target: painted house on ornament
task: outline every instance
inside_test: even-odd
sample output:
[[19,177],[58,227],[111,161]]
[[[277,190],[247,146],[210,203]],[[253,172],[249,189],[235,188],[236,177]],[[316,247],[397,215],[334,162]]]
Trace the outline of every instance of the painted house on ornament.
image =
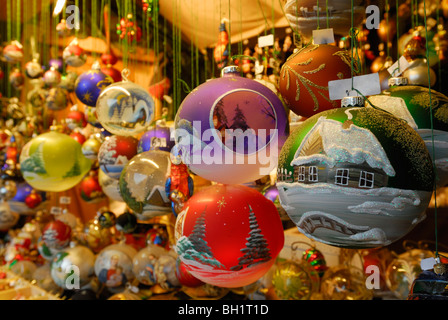
[[278,182],[294,182],[306,184],[324,183],[337,185],[343,187],[367,189],[376,188],[387,186],[389,177],[396,175],[383,148],[376,138],[369,130],[352,125],[347,126],[340,122],[322,117],[310,131],[303,140],[295,155],[294,159],[291,163],[293,171],[282,168],[278,168]]

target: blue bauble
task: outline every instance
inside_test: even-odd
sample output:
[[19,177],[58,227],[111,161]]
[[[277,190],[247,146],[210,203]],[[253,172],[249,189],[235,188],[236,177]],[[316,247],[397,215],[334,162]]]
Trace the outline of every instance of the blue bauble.
[[83,73],[77,78],[75,85],[75,93],[78,99],[84,104],[88,106],[95,107],[98,98],[102,89],[103,89],[114,82],[111,77],[103,73],[100,69],[93,65],[90,70]]
[[145,152],[151,150],[158,150],[170,152],[175,143],[174,139],[171,139],[171,130],[174,129],[167,126],[159,126],[155,125],[157,126],[152,127],[147,131],[143,134],[139,140],[138,149],[137,148],[138,153]]

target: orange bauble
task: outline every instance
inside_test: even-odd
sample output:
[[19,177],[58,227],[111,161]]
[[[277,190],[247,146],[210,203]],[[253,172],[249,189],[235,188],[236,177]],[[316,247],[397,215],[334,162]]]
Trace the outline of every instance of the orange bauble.
[[316,45],[312,44],[300,49],[289,58],[282,67],[280,74],[279,85],[279,89],[284,101],[291,110],[298,115],[305,117],[310,117],[319,112],[333,108],[340,107],[340,101],[329,99],[328,81],[352,78],[350,52],[339,48],[333,45],[324,44]]

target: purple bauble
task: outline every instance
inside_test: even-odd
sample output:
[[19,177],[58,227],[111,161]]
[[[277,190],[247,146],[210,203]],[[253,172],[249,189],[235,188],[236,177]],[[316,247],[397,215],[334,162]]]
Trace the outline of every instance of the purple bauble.
[[88,106],[95,107],[97,100],[102,89],[108,86],[114,82],[112,78],[101,71],[98,64],[94,64],[90,70],[85,72],[78,76],[75,85],[75,93],[78,99],[84,104]]
[[175,144],[174,139],[171,139],[171,133],[174,128],[166,126],[161,126],[155,125],[157,126],[152,127],[141,136],[139,140],[138,149],[138,153],[145,152],[151,150],[158,150],[170,152],[172,148]]
[[48,71],[51,67],[55,67],[58,71],[62,73],[63,71],[63,63],[62,59],[58,58],[56,59],[50,59],[48,65]]
[[289,124],[285,109],[279,97],[270,89],[257,81],[240,76],[238,68],[234,66],[223,68],[222,78],[213,79],[202,84],[188,94],[182,103],[176,115],[175,124],[176,147],[179,151],[183,161],[190,169],[194,173],[208,180],[226,184],[239,184],[254,181],[270,173],[277,165],[278,156],[283,145],[289,134]]

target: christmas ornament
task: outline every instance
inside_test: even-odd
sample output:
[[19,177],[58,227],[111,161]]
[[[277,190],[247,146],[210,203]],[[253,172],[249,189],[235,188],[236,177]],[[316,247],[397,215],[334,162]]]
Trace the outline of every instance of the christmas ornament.
[[88,248],[81,245],[75,245],[57,253],[51,262],[51,277],[58,286],[66,290],[78,289],[80,286],[84,286],[91,281],[94,274],[95,254]]
[[131,136],[126,136],[112,135],[102,143],[98,155],[98,160],[100,169],[110,177],[114,179],[118,179],[126,164],[137,154],[137,150],[138,140]]
[[432,193],[434,177],[429,153],[420,137],[413,129],[391,114],[373,108],[357,107],[348,107],[325,111],[309,118],[293,131],[282,149],[277,173],[278,177],[277,187],[281,204],[301,232],[310,238],[333,246],[355,248],[372,248],[385,246],[404,236],[418,223],[423,219]]
[[448,158],[448,121],[444,114],[448,109],[448,97],[441,93],[431,89],[431,93],[427,87],[411,85],[403,85],[397,86],[393,85],[388,89],[383,91],[380,95],[369,96],[369,100],[375,107],[380,108],[406,121],[422,138],[435,164],[437,171],[437,179],[436,183],[438,187],[444,187],[448,182],[448,166],[446,165]]
[[162,289],[166,291],[170,291],[181,286],[181,285],[176,275],[176,259],[175,255],[171,252],[167,252],[167,253],[160,255],[156,261],[154,267],[154,273],[156,282]]
[[49,70],[50,70],[52,66],[54,68],[60,73],[64,72],[63,71],[63,60],[60,58],[53,58],[49,60],[48,69]]
[[63,51],[62,57],[64,61],[68,66],[75,67],[80,67],[84,65],[87,59],[87,56],[84,51],[79,45],[77,38],[74,38],[70,43]]
[[170,153],[163,151],[158,151],[157,150],[140,153],[133,157],[123,170],[120,177],[119,182],[120,193],[124,201],[141,220],[147,220],[156,216],[165,215],[170,213],[170,202],[169,198],[165,193],[165,183],[170,165]]
[[56,111],[62,110],[66,108],[68,106],[67,101],[67,94],[68,94],[66,90],[60,87],[54,87],[49,89],[46,98],[46,105],[47,105],[49,109]]
[[309,300],[314,293],[318,292],[319,285],[319,281],[314,278],[311,274],[310,266],[304,265],[291,260],[287,260],[277,264],[272,279],[272,281],[275,293],[278,298],[282,300]]
[[221,21],[219,29],[219,35],[218,42],[215,47],[214,50],[214,54],[213,52],[215,63],[217,64],[218,68],[223,68],[227,66],[229,61],[229,50],[228,46],[229,42],[229,38],[228,33],[226,29],[225,21]]
[[100,69],[105,74],[111,77],[114,81],[115,82],[120,82],[123,80],[122,75],[122,73],[111,65],[112,64],[108,64]]
[[223,69],[223,77],[206,82],[195,89],[184,99],[176,115],[175,124],[175,134],[176,144],[184,162],[192,172],[208,180],[224,183],[235,184],[250,182],[254,181],[267,174],[274,169],[278,153],[286,138],[289,133],[289,127],[286,114],[283,105],[280,100],[273,92],[263,85],[251,79],[240,77],[236,67],[232,66]]
[[56,26],[56,30],[59,36],[64,37],[66,37],[70,35],[71,29],[67,27],[67,23],[65,19],[61,19],[61,20]]
[[[435,272],[434,270],[425,270],[421,272],[418,276],[413,282],[408,295],[407,300],[446,300],[447,298],[446,292],[448,283],[447,275],[446,272],[440,273]],[[447,264],[440,264],[444,269],[447,268]]]
[[28,208],[33,209],[34,209],[41,204],[43,200],[41,195],[35,190],[32,190],[30,194],[25,198],[25,203]]
[[18,68],[14,68],[11,72],[9,76],[9,81],[12,86],[15,90],[21,90],[23,87],[25,83],[25,78],[22,72]]
[[309,117],[315,114],[329,109],[338,108],[341,103],[337,100],[329,100],[328,82],[334,80],[348,79],[352,76],[350,52],[339,48],[333,45],[325,44],[305,46],[294,53],[288,59],[283,65],[281,69],[279,81],[279,91],[285,103],[294,113],[305,117]]
[[98,98],[96,105],[96,112],[99,122],[105,129],[113,134],[128,136],[137,134],[145,131],[154,118],[154,101],[147,91],[142,87],[128,80],[127,77],[129,70],[125,69],[122,73],[123,81],[109,85],[106,89],[102,91]]
[[204,282],[193,276],[187,269],[187,268],[180,258],[176,258],[176,276],[181,285],[184,286],[192,288],[198,287],[204,285]]
[[95,274],[100,282],[110,289],[114,290],[118,290],[124,286],[129,281],[134,280],[134,275],[132,271],[133,266],[132,261],[137,252],[135,249],[130,246],[123,243],[119,243],[117,244],[112,244],[103,249],[97,256],[94,267]]
[[45,84],[49,87],[54,87],[60,83],[62,78],[61,74],[57,68],[56,66],[51,66],[49,70],[44,73],[43,78]]
[[128,211],[126,211],[117,217],[115,226],[117,230],[127,234],[129,234],[135,231],[137,227],[137,222],[138,224],[137,218],[135,214]]
[[175,250],[189,272],[195,277],[206,283],[222,287],[240,287],[253,283],[266,273],[273,264],[284,243],[283,229],[280,219],[273,203],[265,198],[257,191],[243,185],[215,185],[205,188],[191,197],[186,204],[184,210],[179,215],[176,220],[175,232],[176,244]]
[[105,199],[105,195],[103,192],[98,180],[98,171],[91,170],[87,176],[82,179],[79,185],[79,189],[81,197],[83,200],[89,203],[97,203]]
[[170,156],[171,163],[170,167],[169,176],[166,180],[165,186],[165,190],[167,198],[171,200],[171,206],[173,214],[177,217],[177,216],[183,209],[185,204],[189,198],[193,195],[194,185],[193,179],[190,177],[188,167],[182,163],[180,156],[171,153]]
[[92,164],[91,160],[84,157],[81,151],[81,145],[76,141],[65,134],[52,131],[51,132],[43,133],[32,139],[23,147],[20,156],[20,169],[24,179],[29,184],[35,189],[44,191],[57,192],[68,190],[78,184],[84,176],[90,169]]
[[314,248],[309,248],[304,251],[302,255],[302,260],[308,263],[317,274],[321,277],[323,276],[325,272],[328,268],[326,261],[322,253],[318,250]]
[[86,127],[87,123],[87,121],[83,112],[79,110],[77,105],[75,105],[70,108],[70,112],[66,115],[65,122],[67,126],[70,130],[75,130],[75,128],[82,128]]
[[366,284],[365,276],[362,270],[352,266],[338,265],[339,266],[330,267],[325,273],[321,280],[321,287],[320,292],[322,293],[323,299],[328,300],[371,300],[373,296],[372,290],[367,289]]
[[124,201],[121,195],[119,184],[119,178],[112,178],[106,174],[103,170],[99,169],[98,175],[98,179],[101,187],[106,196],[112,200],[123,202],[125,202]]
[[83,145],[86,140],[86,137],[79,131],[81,130],[74,130],[69,134],[69,138],[70,137],[82,145]]
[[[10,206],[12,211],[16,212],[20,214],[32,214],[36,213],[32,210],[36,207],[32,205],[30,208],[30,202],[35,202],[32,204],[36,204],[39,199],[41,201],[38,205],[47,198],[45,192],[38,192],[31,187],[27,182],[21,181],[16,184],[16,192],[12,199],[9,200],[8,203]],[[37,196],[34,195],[30,197],[31,193],[36,193]],[[36,200],[30,200],[34,198]]]
[[41,77],[43,74],[43,70],[41,64],[39,63],[37,58],[33,58],[33,60],[25,64],[25,74],[28,78],[32,79],[36,79]]
[[78,75],[76,72],[72,71],[67,71],[66,74],[65,74],[61,76],[61,80],[58,86],[68,91],[69,92],[73,92],[75,89],[75,85]]
[[15,226],[17,223],[19,219],[19,214],[15,212],[11,211],[11,209],[9,205],[5,200],[1,200],[0,203],[0,231],[6,231]]
[[159,246],[155,245],[150,245],[140,250],[133,258],[133,268],[132,270],[134,274],[136,279],[141,283],[145,285],[151,286],[156,284],[156,278],[155,269],[156,263],[161,256],[166,254],[168,252]]
[[54,221],[47,223],[42,230],[42,240],[47,247],[58,250],[61,250],[68,246],[71,239],[72,234],[72,230],[69,225],[59,220],[54,220]]
[[91,69],[83,73],[77,77],[75,85],[75,93],[78,99],[84,104],[88,106],[95,107],[96,103],[101,91],[108,86],[113,83],[113,79],[109,76],[103,73],[98,62],[96,62],[92,65]]
[[130,12],[129,14],[127,14],[126,18],[121,18],[119,23],[116,24],[117,34],[119,35],[120,39],[125,39],[125,37],[130,44],[134,41],[139,42],[141,38],[142,34],[141,28],[136,25],[136,22],[134,22],[133,16]]
[[7,63],[14,64],[22,61],[23,59],[23,46],[17,40],[13,40],[3,48],[3,56]]
[[[346,35],[352,22],[355,27],[361,24],[365,15],[365,0],[356,0],[351,4],[342,0],[331,0],[326,2],[320,2],[316,0],[288,0],[284,5],[283,10],[291,28],[297,31],[306,38],[312,38],[312,31],[318,29],[319,24],[321,28],[328,23],[328,28],[332,28],[335,35]],[[328,17],[325,11],[328,9]]]
[[110,211],[106,210],[100,213],[98,217],[98,222],[101,228],[109,228],[113,227],[116,223],[116,217],[114,213]]
[[173,127],[157,125],[150,127],[145,133],[143,133],[139,139],[138,147],[137,152],[140,153],[151,150],[157,150],[170,152],[172,148],[175,144],[173,139],[171,139],[171,132],[173,131]]
[[421,261],[424,259],[431,258],[434,256],[432,252],[428,250],[418,249],[410,249],[398,255],[395,259],[391,261],[386,270],[386,283],[387,287],[397,299],[406,299],[408,296],[413,283],[422,271],[421,266]]
[[91,249],[94,253],[98,253],[106,247],[112,243],[112,235],[110,229],[101,227],[98,219],[93,219],[85,223],[83,227],[82,233],[77,235],[77,240],[82,244],[86,246]]
[[75,216],[74,214],[69,212],[67,209],[63,209],[61,214],[58,214],[55,216],[55,220],[58,220],[63,222],[71,228],[72,232],[72,236],[75,236],[76,234],[82,226],[82,223],[79,217]]
[[98,158],[98,154],[102,144],[101,140],[95,135],[91,135],[82,145],[82,152],[84,156],[88,159],[93,160],[97,160]]
[[38,110],[42,110],[46,103],[47,91],[42,88],[43,86],[43,82],[39,79],[35,79],[30,81],[33,86],[33,89],[28,92],[27,97],[27,101],[34,109]]
[[32,276],[32,282],[34,283],[39,287],[50,293],[55,294],[56,294],[60,293],[61,289],[53,280],[51,276],[51,272],[50,263],[45,263],[44,265],[37,267]]

